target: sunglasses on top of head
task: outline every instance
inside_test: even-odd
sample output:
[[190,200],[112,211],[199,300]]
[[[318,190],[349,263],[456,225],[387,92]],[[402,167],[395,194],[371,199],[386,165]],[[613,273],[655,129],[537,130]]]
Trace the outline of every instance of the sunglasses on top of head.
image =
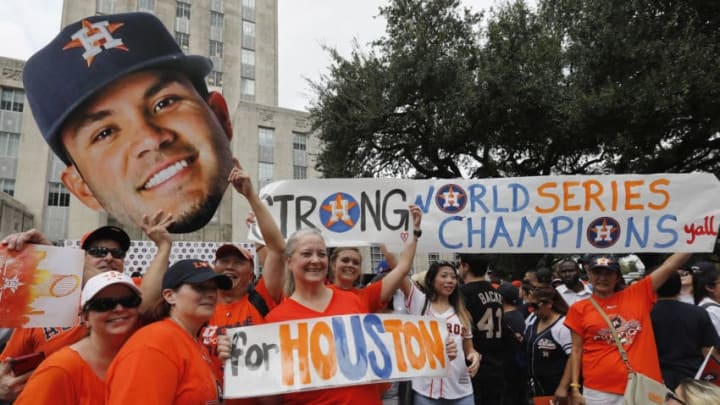
[[141,299],[138,295],[134,294],[122,297],[102,298],[97,298],[86,303],[84,307],[86,311],[105,312],[112,310],[119,304],[128,309],[140,307]]
[[125,250],[118,248],[110,248],[97,246],[95,247],[91,247],[86,250],[87,254],[96,258],[102,258],[106,257],[109,252],[113,258],[118,259],[124,259],[126,252]]

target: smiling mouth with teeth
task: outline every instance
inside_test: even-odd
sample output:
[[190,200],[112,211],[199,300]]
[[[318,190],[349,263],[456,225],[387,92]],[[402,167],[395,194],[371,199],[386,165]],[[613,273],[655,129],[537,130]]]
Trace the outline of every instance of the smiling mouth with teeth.
[[189,165],[188,159],[183,159],[161,170],[150,178],[147,183],[143,186],[143,190],[147,190],[160,184],[166,181],[175,175],[181,170]]

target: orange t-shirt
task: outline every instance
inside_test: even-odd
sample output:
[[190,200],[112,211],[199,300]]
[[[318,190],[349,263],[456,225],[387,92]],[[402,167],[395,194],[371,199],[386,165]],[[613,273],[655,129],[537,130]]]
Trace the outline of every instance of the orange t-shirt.
[[335,290],[350,292],[357,295],[365,306],[363,312],[370,313],[375,313],[384,308],[387,303],[381,302],[382,280],[377,281],[379,282],[372,283],[363,288],[352,288],[348,290],[344,290],[334,284],[328,285]]
[[[367,313],[367,305],[361,301],[360,297],[356,294],[338,289],[333,289],[333,295],[330,302],[324,311],[318,312],[304,306],[291,298],[286,299],[266,316],[266,322],[275,322],[350,314]],[[336,388],[328,388],[310,391],[282,394],[282,404],[341,405],[380,405],[381,401],[376,384],[360,385]]]
[[54,353],[45,360],[41,364],[32,374],[21,394],[14,403],[15,405],[38,404],[71,405],[95,405],[104,403],[104,383],[77,352],[69,347],[64,347]]
[[[228,304],[218,303],[213,316],[209,321],[207,326],[202,329],[201,334],[201,342],[207,347],[213,362],[213,370],[220,381],[223,381],[223,363],[217,356],[217,335],[225,333],[226,329],[243,326],[258,325],[265,323],[264,317],[249,300],[249,294],[245,294],[240,300]],[[263,298],[269,310],[272,310],[277,305],[268,292],[263,278],[262,277],[255,287],[255,291]],[[251,405],[256,404],[256,400],[252,398],[246,399],[226,399],[224,403],[227,405]]]
[[[659,382],[662,381],[654,335],[650,315],[651,308],[657,299],[649,276],[606,299],[592,295],[613,323],[621,340],[625,339],[623,345],[628,355],[629,361],[633,369]],[[588,299],[577,302],[570,307],[564,324],[583,338],[582,369],[585,386],[596,390],[623,395],[628,378],[626,368],[606,321]]]
[[63,328],[35,328],[15,329],[5,348],[0,356],[0,360],[4,360],[10,357],[16,357],[42,351],[47,356],[56,351],[66,346],[73,344],[88,335],[88,329],[83,325],[73,326],[75,327]]
[[149,324],[135,332],[119,351],[107,370],[105,398],[108,405],[121,404],[166,405],[203,405],[218,404],[221,396],[221,387],[212,370],[210,357],[205,347],[191,337],[188,333],[172,320],[166,319]]

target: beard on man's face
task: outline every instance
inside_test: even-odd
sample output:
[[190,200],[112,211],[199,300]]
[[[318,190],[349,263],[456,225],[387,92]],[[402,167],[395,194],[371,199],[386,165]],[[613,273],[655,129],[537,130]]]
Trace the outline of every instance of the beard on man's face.
[[212,192],[203,203],[193,206],[181,216],[174,220],[172,224],[168,228],[169,233],[186,233],[193,232],[205,226],[212,218],[221,202],[223,193]]

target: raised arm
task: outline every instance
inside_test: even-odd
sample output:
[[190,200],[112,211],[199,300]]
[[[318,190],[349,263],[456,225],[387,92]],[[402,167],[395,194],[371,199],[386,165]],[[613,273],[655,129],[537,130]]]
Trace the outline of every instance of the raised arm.
[[693,255],[690,253],[675,253],[669,257],[654,271],[650,274],[653,290],[657,290],[668,279],[671,274],[675,271]]
[[[413,237],[405,245],[401,253],[397,264],[382,281],[381,299],[384,303],[391,298],[396,289],[401,288],[407,297],[411,287],[409,278],[407,276],[411,269],[416,251],[418,237],[415,236],[415,232],[413,232]],[[422,212],[418,206],[414,205],[409,205],[409,210],[412,220],[413,226],[413,230],[421,231]]]
[[151,217],[143,215],[141,227],[146,236],[156,244],[157,251],[152,261],[143,276],[143,280],[140,286],[142,294],[142,302],[139,309],[140,313],[146,313],[152,310],[153,305],[160,299],[162,280],[169,266],[169,261],[172,245],[172,239],[167,229],[173,221],[173,215],[160,210]]
[[235,166],[231,171],[228,179],[238,193],[242,194],[247,200],[255,215],[255,219],[265,242],[265,256],[263,264],[263,276],[266,287],[269,293],[276,302],[280,301],[283,288],[284,258],[285,241],[278,227],[265,204],[263,204],[258,195],[253,188],[251,179],[248,175],[242,168],[236,158],[234,161]]

